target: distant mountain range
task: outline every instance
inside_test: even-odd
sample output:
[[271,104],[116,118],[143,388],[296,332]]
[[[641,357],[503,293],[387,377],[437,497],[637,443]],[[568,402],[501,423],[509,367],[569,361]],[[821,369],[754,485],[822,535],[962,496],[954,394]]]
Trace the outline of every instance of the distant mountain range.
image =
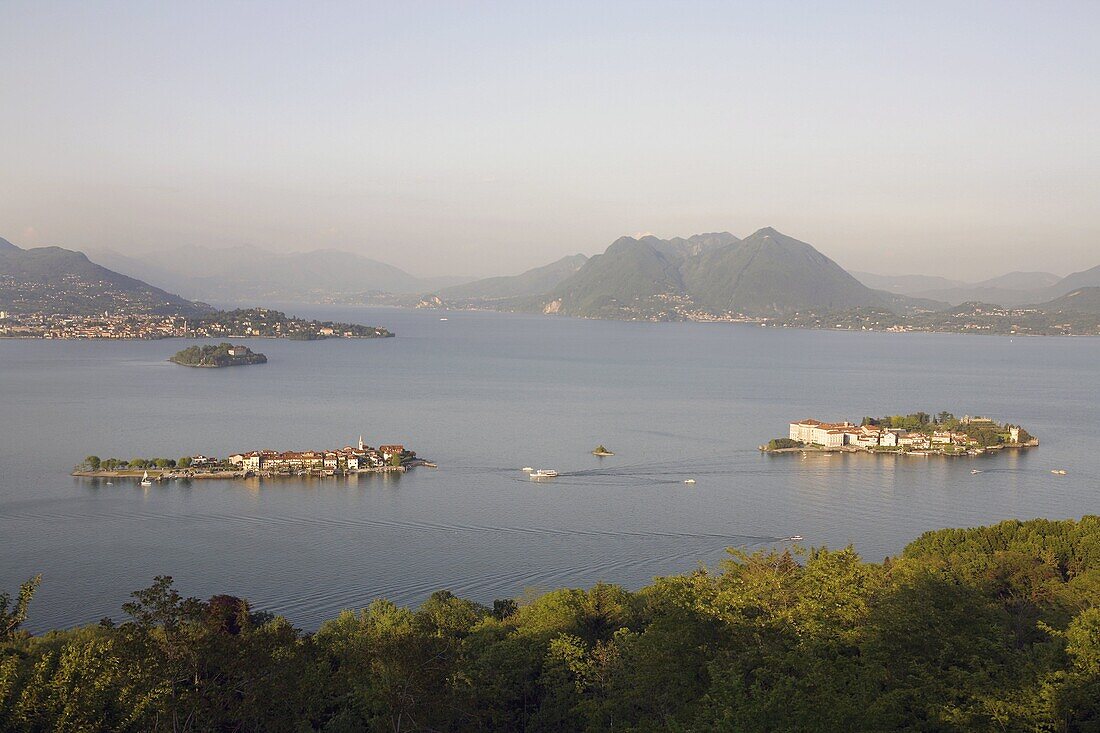
[[827,311],[866,307],[896,312],[919,307],[937,307],[943,305],[869,288],[810,245],[765,227],[743,240],[728,232],[700,234],[686,238],[620,237],[601,254],[585,259],[580,255],[513,277],[478,281],[437,293],[438,299],[424,302],[461,307],[501,307],[514,310],[536,310],[584,317],[674,319],[702,316],[776,316],[807,309]]
[[118,311],[170,315],[198,315],[213,310],[205,304],[193,302],[92,262],[83,253],[52,246],[24,250],[0,238],[0,311],[92,314],[105,311]]
[[1048,273],[1017,272],[973,284],[928,276],[879,276],[866,273],[851,274],[809,244],[766,227],[742,239],[728,232],[700,234],[685,238],[621,237],[592,258],[578,253],[517,275],[455,283],[455,278],[421,279],[390,265],[348,253],[325,250],[280,255],[250,246],[224,250],[184,247],[137,257],[101,249],[95,263],[82,253],[57,247],[22,249],[0,238],[0,310],[90,313],[107,310],[191,315],[211,309],[168,291],[224,302],[314,300],[552,313],[582,317],[658,320],[766,318],[795,323],[815,323],[832,314],[889,322],[918,313],[950,313],[951,307],[965,305],[964,312],[990,312],[982,304],[1007,307],[1026,306],[1051,314],[1100,314],[1100,266],[1062,278]]
[[136,255],[125,255],[109,249],[89,250],[91,256],[106,266],[170,290],[187,293],[193,297],[222,302],[289,301],[307,301],[321,299],[334,294],[382,292],[393,293],[419,293],[465,282],[464,278],[418,278],[397,267],[351,253],[333,250],[287,253],[277,253],[253,246],[214,249],[198,246],[184,246]]
[[908,296],[945,302],[951,305],[957,305],[968,302],[980,302],[1012,307],[1047,302],[1079,288],[1100,286],[1100,266],[1091,269],[1072,274],[1064,278],[1046,272],[1014,272],[984,281],[971,283],[930,276],[884,276],[867,273],[852,273],[862,282],[869,286]]

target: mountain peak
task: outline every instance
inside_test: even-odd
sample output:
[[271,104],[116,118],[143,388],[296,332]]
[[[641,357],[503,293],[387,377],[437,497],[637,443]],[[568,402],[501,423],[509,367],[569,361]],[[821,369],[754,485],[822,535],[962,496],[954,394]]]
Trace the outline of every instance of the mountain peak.
[[20,251],[21,249],[12,243],[0,237],[0,252],[13,251]]
[[764,227],[753,233],[752,237],[783,237],[784,235],[772,227]]

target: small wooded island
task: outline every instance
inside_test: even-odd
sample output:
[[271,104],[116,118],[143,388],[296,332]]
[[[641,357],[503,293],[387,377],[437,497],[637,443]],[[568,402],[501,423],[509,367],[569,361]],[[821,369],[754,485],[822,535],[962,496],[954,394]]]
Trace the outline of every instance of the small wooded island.
[[966,416],[959,418],[945,411],[934,415],[922,412],[876,418],[864,417],[859,426],[847,421],[832,423],[809,419],[789,423],[789,437],[774,439],[759,448],[764,452],[859,451],[913,455],[979,455],[991,451],[1038,446],[1039,441],[1019,425],[1000,424],[989,418]]
[[268,361],[264,354],[252,352],[247,346],[235,346],[226,342],[215,345],[192,346],[178,352],[169,359],[173,363],[189,367],[204,368],[216,368],[262,364]]

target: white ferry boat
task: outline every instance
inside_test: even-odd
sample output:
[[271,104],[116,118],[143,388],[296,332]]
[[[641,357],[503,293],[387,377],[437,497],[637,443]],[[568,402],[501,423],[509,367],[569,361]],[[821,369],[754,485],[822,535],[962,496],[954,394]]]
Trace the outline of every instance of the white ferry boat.
[[552,478],[556,477],[560,474],[555,470],[549,469],[538,469],[529,474],[531,479]]

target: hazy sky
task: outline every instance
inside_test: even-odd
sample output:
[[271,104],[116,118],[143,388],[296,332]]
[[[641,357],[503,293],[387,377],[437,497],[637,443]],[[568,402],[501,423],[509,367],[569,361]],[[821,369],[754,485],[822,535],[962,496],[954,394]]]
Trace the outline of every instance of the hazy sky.
[[1100,264],[1100,2],[560,2],[98,2],[0,1],[0,235],[18,244],[139,250],[189,243],[217,247],[248,243],[280,250],[342,248],[385,260],[421,275],[511,273],[575,252],[595,253],[620,235],[646,231],[665,236],[726,229],[742,236],[767,225],[807,241],[852,270],[978,277],[1021,268],[1063,273]]

